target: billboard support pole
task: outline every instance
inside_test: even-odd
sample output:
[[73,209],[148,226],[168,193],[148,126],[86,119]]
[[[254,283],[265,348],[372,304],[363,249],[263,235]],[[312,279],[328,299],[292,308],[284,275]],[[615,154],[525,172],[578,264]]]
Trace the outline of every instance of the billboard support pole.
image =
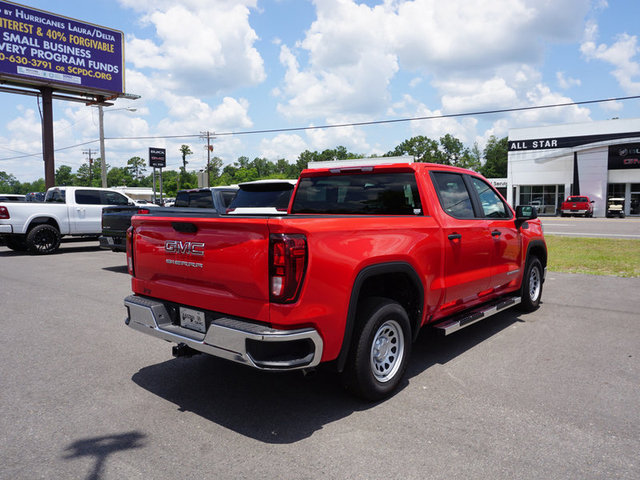
[[105,154],[104,129],[104,114],[103,105],[98,105],[99,113],[99,130],[101,165],[101,174],[102,188],[107,188],[107,172]]
[[47,189],[55,186],[55,171],[54,148],[53,112],[52,102],[53,94],[52,88],[44,87],[40,89],[42,96],[42,142],[45,178],[45,186]]
[[156,169],[157,168],[153,167],[153,203],[156,204],[157,204],[156,193]]

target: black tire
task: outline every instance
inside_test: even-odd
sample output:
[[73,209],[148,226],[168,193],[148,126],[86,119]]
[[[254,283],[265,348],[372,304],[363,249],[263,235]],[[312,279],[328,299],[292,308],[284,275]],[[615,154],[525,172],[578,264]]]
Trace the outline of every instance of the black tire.
[[6,244],[9,249],[19,252],[23,252],[27,251],[27,245],[25,239],[21,236],[19,237],[6,237]]
[[59,248],[61,237],[60,232],[54,227],[48,224],[41,224],[33,228],[27,235],[26,242],[29,252],[35,254],[50,254],[55,252]]
[[543,284],[543,269],[540,260],[536,257],[532,257],[527,262],[525,269],[525,274],[523,278],[521,290],[521,302],[519,306],[521,310],[529,312],[536,310],[539,306],[541,299]]
[[343,381],[348,390],[366,400],[375,401],[388,397],[395,391],[403,378],[411,351],[411,329],[408,316],[404,308],[395,301],[385,298],[373,298],[367,300],[360,309],[358,315],[358,329],[355,333],[348,360],[343,376]]

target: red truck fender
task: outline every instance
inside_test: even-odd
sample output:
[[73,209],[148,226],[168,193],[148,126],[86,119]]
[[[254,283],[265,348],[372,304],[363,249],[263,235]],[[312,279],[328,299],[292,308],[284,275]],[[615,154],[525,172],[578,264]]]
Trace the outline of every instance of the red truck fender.
[[[418,274],[411,264],[404,262],[390,262],[367,266],[362,269],[357,275],[352,288],[341,350],[337,360],[337,369],[340,373],[344,370],[352,344],[353,334],[359,326],[357,322],[358,307],[362,299],[372,296],[378,296],[387,297],[400,303],[405,309],[409,317],[412,330],[412,340],[415,341],[420,329],[422,322],[424,299],[424,287]],[[384,279],[394,278],[394,288],[390,290],[378,291],[383,285]],[[367,290],[373,292],[366,295]]]

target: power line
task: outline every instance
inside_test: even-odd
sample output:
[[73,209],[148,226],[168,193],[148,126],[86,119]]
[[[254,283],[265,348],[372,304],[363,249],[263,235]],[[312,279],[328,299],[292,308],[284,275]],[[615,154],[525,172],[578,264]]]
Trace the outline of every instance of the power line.
[[[284,133],[289,132],[361,126],[380,125],[387,124],[461,117],[472,116],[479,116],[503,113],[509,113],[561,107],[575,106],[591,104],[640,99],[640,95],[572,102],[509,108],[457,113],[404,118],[335,124],[331,124],[315,126],[269,129],[229,132],[216,132],[215,136],[230,136],[271,133]],[[183,135],[166,135],[123,137],[105,137],[105,140],[147,140],[193,138],[202,137],[202,134],[185,134]],[[93,140],[87,142],[54,150],[60,151],[94,143],[99,140]],[[2,161],[42,155],[40,153],[0,159]]]
[[[639,99],[640,95],[635,96],[619,97],[606,99],[590,100],[578,102],[570,102],[542,105],[489,110],[436,115],[372,121],[322,125],[316,126],[298,127],[243,131],[235,132],[216,132],[215,136],[228,136],[253,134],[274,133],[323,129],[386,124],[416,121],[473,116],[478,116],[502,113],[508,113],[522,111],[582,105],[635,99]],[[114,137],[108,139],[110,140],[132,140],[194,137],[198,135],[180,135],[182,136],[132,137]]]

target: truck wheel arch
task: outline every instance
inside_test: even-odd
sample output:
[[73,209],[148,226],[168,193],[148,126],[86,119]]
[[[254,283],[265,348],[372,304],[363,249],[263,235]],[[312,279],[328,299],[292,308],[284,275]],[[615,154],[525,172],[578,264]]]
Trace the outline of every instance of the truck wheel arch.
[[[412,341],[416,338],[419,332],[422,320],[424,300],[424,288],[417,272],[408,262],[388,262],[365,267],[357,275],[352,288],[341,350],[337,360],[337,370],[342,373],[348,358],[354,332],[357,327],[357,310],[364,300],[370,297],[385,297],[400,303],[405,309],[409,317],[412,330]],[[381,291],[383,285],[390,280],[395,287]]]
[[541,240],[533,240],[529,242],[523,264],[526,265],[526,262],[533,256],[537,257],[540,261],[544,269],[547,265],[547,249],[545,243]]
[[60,232],[60,228],[58,222],[54,218],[50,217],[36,217],[30,220],[27,228],[25,234],[27,234],[34,228],[39,225],[48,224],[55,228]]

